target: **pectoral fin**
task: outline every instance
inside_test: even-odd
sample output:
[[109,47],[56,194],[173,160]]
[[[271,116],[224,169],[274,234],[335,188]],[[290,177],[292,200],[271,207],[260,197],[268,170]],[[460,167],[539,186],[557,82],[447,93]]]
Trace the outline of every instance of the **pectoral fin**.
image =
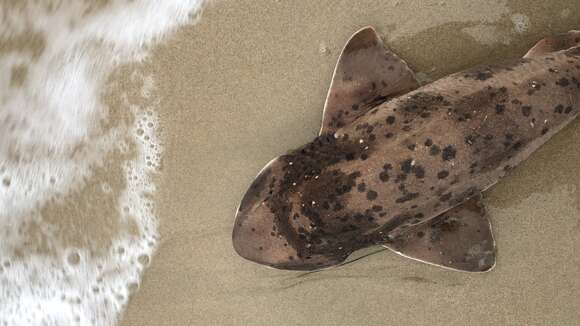
[[323,119],[320,134],[333,132],[352,121],[365,112],[382,102],[393,96],[406,93],[417,88],[419,84],[416,80],[413,73],[406,63],[395,54],[384,47],[383,42],[372,27],[366,27],[355,33],[348,41],[341,54],[335,70],[324,108]]
[[426,223],[417,226],[397,238],[391,243],[384,246],[404,256],[431,264],[457,270],[473,272],[482,272],[490,270],[495,264],[495,243],[490,222],[483,206],[479,199],[472,199],[458,206]]

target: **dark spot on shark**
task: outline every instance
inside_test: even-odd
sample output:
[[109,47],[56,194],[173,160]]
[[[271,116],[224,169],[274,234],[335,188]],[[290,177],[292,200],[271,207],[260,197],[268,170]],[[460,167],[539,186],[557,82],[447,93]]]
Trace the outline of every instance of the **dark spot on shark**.
[[532,108],[529,106],[522,106],[521,108],[522,114],[526,117],[527,117],[531,114]]
[[363,182],[359,184],[358,183],[357,190],[360,192],[365,192],[366,188],[366,184]]
[[429,138],[424,142],[424,145],[428,147],[433,145],[433,141]]
[[445,170],[441,170],[443,171],[438,172],[437,176],[439,180],[440,179],[443,179],[449,176],[449,172]]
[[366,195],[366,198],[371,201],[376,199],[378,195],[379,194],[375,191],[371,190],[369,190]]
[[373,204],[372,209],[375,212],[379,212],[383,210],[383,207],[379,205],[374,205]]
[[393,133],[389,132],[386,134],[385,133],[385,138],[387,138],[388,139],[393,137],[395,135]]
[[388,172],[386,171],[382,171],[379,175],[379,179],[383,182],[385,182],[389,181],[390,177]]
[[505,105],[497,104],[495,108],[496,113],[499,114],[503,114],[503,113],[505,110]]
[[578,89],[580,89],[580,79],[575,78],[577,77],[572,77],[571,79],[574,84],[575,84]]
[[390,116],[386,118],[386,123],[390,125],[394,124],[396,119],[394,116]]
[[413,167],[413,171],[416,177],[420,179],[424,178],[425,176],[425,171],[423,167],[418,165],[417,165]]
[[440,147],[436,145],[434,145],[430,147],[430,149],[429,154],[433,156],[434,156],[438,155],[441,151]]
[[548,127],[544,127],[541,132],[542,135],[545,135],[549,130],[549,128]]
[[413,160],[411,159],[406,159],[401,165],[401,169],[404,173],[408,174],[411,173],[413,165]]
[[407,146],[408,149],[412,151],[414,151],[416,148],[416,144],[411,144]]
[[416,199],[421,194],[417,193],[408,193],[401,197],[396,199],[396,203],[402,203],[410,201]]
[[445,147],[442,152],[442,158],[444,161],[448,161],[454,159],[456,155],[456,150],[453,146],[449,145]]
[[572,110],[573,108],[570,106],[569,106],[565,108],[564,112],[565,114],[569,114]]
[[398,174],[395,180],[395,183],[398,183],[402,181],[405,181],[407,177],[407,174],[403,173],[399,174]]
[[563,114],[564,106],[560,104],[558,105],[554,108],[554,112],[557,113],[561,114],[562,112]]
[[408,126],[405,126],[401,129],[404,131],[410,131],[411,130],[411,126],[407,125]]
[[569,81],[566,77],[564,77],[560,78],[557,82],[556,80],[556,85],[558,85],[562,87],[566,87],[569,86],[570,82]]

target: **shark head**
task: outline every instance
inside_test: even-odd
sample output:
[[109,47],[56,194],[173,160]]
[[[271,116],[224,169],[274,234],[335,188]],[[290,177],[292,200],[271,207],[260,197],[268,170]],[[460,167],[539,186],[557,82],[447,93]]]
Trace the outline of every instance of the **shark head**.
[[243,257],[252,261],[277,268],[310,270],[335,265],[345,259],[352,251],[365,246],[366,237],[361,236],[363,232],[377,226],[374,222],[372,216],[357,208],[361,201],[367,202],[367,192],[357,191],[357,180],[364,173],[356,169],[361,156],[368,155],[371,149],[367,144],[343,139],[336,139],[333,135],[318,136],[314,141],[285,155],[275,158],[262,169],[245,194],[237,211],[233,237],[234,249]]

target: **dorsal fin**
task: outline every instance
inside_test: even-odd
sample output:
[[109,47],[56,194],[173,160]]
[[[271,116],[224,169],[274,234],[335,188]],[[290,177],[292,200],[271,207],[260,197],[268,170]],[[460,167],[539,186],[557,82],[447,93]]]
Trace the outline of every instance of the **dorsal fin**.
[[561,34],[556,35],[547,37],[541,40],[533,47],[528,51],[524,57],[525,58],[544,55],[548,53],[554,52],[571,48],[575,46],[580,46],[580,31],[576,31],[572,30],[567,33]]
[[404,256],[431,264],[457,270],[472,272],[482,272],[490,270],[495,264],[495,243],[489,220],[482,203],[477,198],[473,198],[427,222],[419,225],[411,229],[384,246]]
[[419,84],[416,80],[414,75],[405,62],[392,52],[386,49],[373,27],[365,27],[354,34],[349,40],[342,51],[336,66],[325,104],[320,134],[334,132],[339,128],[347,124],[379,103],[395,95],[403,94],[417,88]]

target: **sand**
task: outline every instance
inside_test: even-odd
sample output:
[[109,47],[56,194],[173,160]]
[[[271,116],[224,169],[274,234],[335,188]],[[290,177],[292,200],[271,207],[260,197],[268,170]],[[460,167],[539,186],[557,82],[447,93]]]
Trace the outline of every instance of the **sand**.
[[154,52],[143,69],[153,73],[161,101],[159,106],[165,151],[157,198],[162,242],[127,310],[122,325],[391,325],[578,325],[580,318],[580,175],[575,171],[580,161],[580,121],[571,124],[484,196],[493,224],[499,252],[496,269],[484,274],[453,272],[417,262],[383,251],[342,267],[311,274],[274,270],[248,262],[236,255],[230,242],[235,210],[249,183],[268,160],[313,138],[319,130],[323,103],[338,54],[348,37],[361,26],[374,25],[391,48],[407,61],[425,82],[476,64],[521,56],[542,36],[580,28],[580,2],[573,1],[363,1],[307,1],[223,0],[210,4],[196,25],[182,28]]

